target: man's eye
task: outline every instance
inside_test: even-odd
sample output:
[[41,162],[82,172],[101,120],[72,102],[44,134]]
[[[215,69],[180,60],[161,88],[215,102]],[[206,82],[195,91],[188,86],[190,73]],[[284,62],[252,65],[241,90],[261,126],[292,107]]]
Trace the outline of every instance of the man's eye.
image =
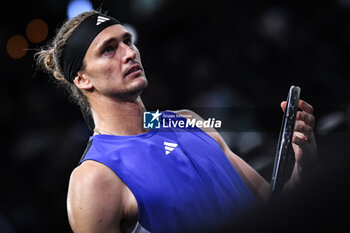
[[132,45],[132,39],[130,38],[128,38],[124,40],[124,43],[129,46]]
[[104,48],[103,53],[110,53],[116,50],[116,47],[112,46],[108,46]]

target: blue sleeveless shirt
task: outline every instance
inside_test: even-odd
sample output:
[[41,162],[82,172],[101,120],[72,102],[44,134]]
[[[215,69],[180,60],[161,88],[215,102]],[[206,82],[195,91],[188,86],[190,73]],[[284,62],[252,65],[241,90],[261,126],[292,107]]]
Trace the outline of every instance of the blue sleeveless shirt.
[[119,178],[125,183],[135,196],[138,206],[138,222],[147,230],[153,233],[176,232],[217,232],[218,228],[235,220],[242,214],[256,205],[256,200],[215,140],[202,130],[196,127],[180,128],[169,128],[151,129],[148,133],[131,136],[99,135],[91,136],[87,148],[81,161],[92,160],[102,163],[114,171]]

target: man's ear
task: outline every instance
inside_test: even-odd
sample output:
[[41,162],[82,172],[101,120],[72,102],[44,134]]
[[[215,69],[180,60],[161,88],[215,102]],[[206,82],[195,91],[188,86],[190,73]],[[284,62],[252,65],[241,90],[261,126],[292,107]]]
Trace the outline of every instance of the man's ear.
[[79,89],[88,90],[92,88],[93,87],[92,84],[89,79],[86,78],[85,75],[79,72],[78,73],[76,77],[75,76],[73,83],[74,81],[74,83]]

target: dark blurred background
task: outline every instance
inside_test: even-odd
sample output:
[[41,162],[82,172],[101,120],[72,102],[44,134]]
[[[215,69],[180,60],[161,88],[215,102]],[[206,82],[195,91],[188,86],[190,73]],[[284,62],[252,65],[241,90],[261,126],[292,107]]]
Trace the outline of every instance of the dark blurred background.
[[[350,0],[316,1],[270,1],[248,0],[244,1],[214,0],[108,0],[104,1],[91,1],[93,8],[99,8],[133,28],[150,87],[141,95],[148,110],[159,110],[188,108],[198,111],[204,118],[213,117],[223,120],[223,128],[219,130],[233,151],[242,157],[266,179],[270,180],[282,115],[279,105],[286,98],[290,85],[301,86],[301,98],[314,105],[317,122],[315,128],[321,165],[319,170],[300,193],[291,199],[300,205],[288,205],[287,209],[293,206],[296,212],[303,212],[312,215],[316,213],[328,219],[328,213],[336,219],[348,204],[342,202],[348,183],[347,167],[349,160],[350,84],[349,80]],[[64,91],[53,82],[50,76],[36,67],[33,55],[54,36],[56,29],[67,17],[68,0],[37,0],[33,1],[11,1],[3,9],[0,22],[2,31],[0,35],[1,111],[2,150],[0,164],[0,233],[13,233],[70,232],[66,210],[66,197],[70,173],[77,165],[91,134],[81,116],[80,109],[69,101]],[[338,221],[324,221],[320,217],[315,226],[329,226],[330,231],[337,229]],[[316,196],[318,201],[308,205],[303,204],[313,202]]]

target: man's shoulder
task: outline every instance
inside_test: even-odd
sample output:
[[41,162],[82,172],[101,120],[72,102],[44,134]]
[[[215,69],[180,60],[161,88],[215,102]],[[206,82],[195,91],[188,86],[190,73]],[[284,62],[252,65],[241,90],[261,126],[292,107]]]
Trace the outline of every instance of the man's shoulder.
[[120,188],[125,185],[118,176],[109,168],[103,164],[92,160],[87,160],[73,170],[70,177],[70,186],[69,190],[74,189],[78,191],[86,190],[93,192],[98,192],[101,190],[106,190],[116,188]]
[[96,233],[100,227],[113,227],[113,229],[118,229],[120,221],[122,218],[124,213],[123,192],[123,184],[120,179],[107,168],[102,167],[105,166],[94,161],[84,161],[81,165],[74,169],[71,175],[69,184],[67,200],[67,208],[69,220],[73,229],[78,232],[86,232],[87,229],[96,229]]

